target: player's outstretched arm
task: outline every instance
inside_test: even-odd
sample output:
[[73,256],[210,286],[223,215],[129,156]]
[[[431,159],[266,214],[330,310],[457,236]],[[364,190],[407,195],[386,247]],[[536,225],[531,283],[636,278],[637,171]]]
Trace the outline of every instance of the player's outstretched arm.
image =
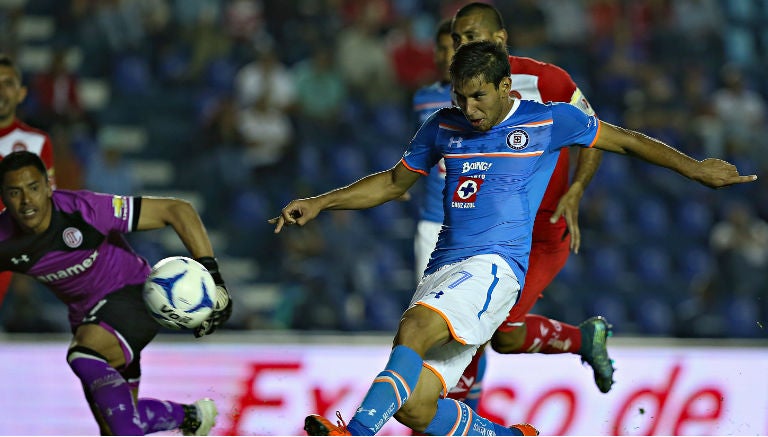
[[757,179],[757,175],[741,175],[734,165],[720,159],[710,158],[699,161],[656,139],[638,132],[616,126],[600,120],[600,130],[594,147],[615,153],[632,155],[654,164],[668,168],[711,188],[719,188],[741,183],[751,182]]
[[294,200],[284,207],[279,216],[268,220],[268,223],[275,225],[274,233],[279,233],[285,225],[297,225],[302,226],[316,217],[321,211],[329,209],[346,210],[367,209],[400,197],[419,179],[419,174],[406,168],[401,162],[394,167],[386,171],[369,175],[348,186],[342,187],[314,197]]
[[568,231],[571,236],[570,249],[577,254],[580,246],[580,231],[578,219],[580,202],[583,195],[584,191],[599,167],[602,157],[602,151],[597,149],[580,149],[576,168],[572,182],[565,194],[561,197],[554,213],[550,219],[550,223],[555,223],[562,215],[565,219],[568,227]]
[[161,228],[170,225],[178,235],[180,239],[193,258],[214,257],[213,249],[206,230],[198,213],[191,203],[185,200],[174,198],[142,196],[140,213],[137,230],[149,230]]

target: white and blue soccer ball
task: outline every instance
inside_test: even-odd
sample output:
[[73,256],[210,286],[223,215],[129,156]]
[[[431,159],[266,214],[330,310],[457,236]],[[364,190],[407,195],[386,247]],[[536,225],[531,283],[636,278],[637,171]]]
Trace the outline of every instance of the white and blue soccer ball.
[[200,326],[211,314],[214,307],[216,292],[216,286],[211,275],[203,265],[191,258],[180,256],[173,256],[161,260],[153,266],[152,270],[144,285],[143,296],[144,301],[152,317],[162,326],[174,329],[194,329]]

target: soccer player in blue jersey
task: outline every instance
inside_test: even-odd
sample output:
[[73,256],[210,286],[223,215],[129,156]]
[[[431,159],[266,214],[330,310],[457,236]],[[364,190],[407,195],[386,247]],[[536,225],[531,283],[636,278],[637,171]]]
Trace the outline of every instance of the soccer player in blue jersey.
[[[443,211],[442,192],[445,185],[445,165],[442,158],[424,179],[424,193],[414,238],[414,254],[416,282],[420,281],[427,266],[431,254],[435,247],[440,229],[443,222]],[[435,35],[434,62],[440,77],[436,82],[418,89],[413,97],[413,110],[420,127],[437,109],[452,106],[449,67],[455,50],[452,35],[452,20],[448,19],[439,24]],[[487,363],[486,354],[482,352],[483,346],[475,356],[459,380],[458,384],[449,390],[449,397],[462,401],[477,412],[482,392],[483,381]]]
[[138,397],[141,350],[157,335],[160,325],[149,315],[142,298],[143,285],[151,269],[147,261],[134,252],[122,235],[129,232],[172,227],[192,256],[210,271],[218,288],[213,316],[194,332],[197,337],[210,334],[230,317],[232,304],[215,260],[211,243],[199,216],[191,204],[180,199],[113,195],[83,191],[53,190],[47,177],[45,165],[39,156],[28,151],[12,152],[0,161],[0,193],[6,208],[0,215],[0,269],[28,275],[47,286],[68,308],[73,338],[67,353],[67,362],[82,384],[84,392],[103,435],[140,435],[179,428],[185,435],[206,435],[214,425],[217,413],[215,404],[209,399],[201,399],[190,405]]
[[467,43],[458,48],[449,69],[458,107],[440,109],[421,126],[405,151],[401,160],[391,169],[365,177],[351,184],[314,197],[292,200],[271,222],[278,234],[285,225],[305,225],[325,209],[367,209],[399,197],[442,158],[446,163],[445,220],[432,258],[408,308],[401,319],[389,359],[347,425],[340,418],[336,425],[320,415],[307,416],[304,429],[311,435],[374,435],[392,416],[415,431],[435,435],[532,435],[538,433],[531,425],[516,425],[508,428],[479,416],[462,402],[442,397],[457,381],[479,346],[485,344],[516,302],[527,271],[534,217],[561,148],[573,145],[635,156],[651,163],[668,168],[712,188],[755,181],[756,175],[741,176],[733,164],[714,158],[698,161],[655,139],[596,119],[567,103],[544,104],[510,97],[510,70],[507,52],[493,41]]

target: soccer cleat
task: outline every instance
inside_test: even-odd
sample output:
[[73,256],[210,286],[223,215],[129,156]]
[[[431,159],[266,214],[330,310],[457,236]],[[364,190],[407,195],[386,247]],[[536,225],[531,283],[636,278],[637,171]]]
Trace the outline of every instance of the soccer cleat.
[[579,353],[582,358],[582,363],[587,363],[592,367],[596,384],[601,392],[605,393],[609,392],[614,382],[613,377],[614,370],[613,363],[608,354],[606,343],[607,343],[607,337],[612,334],[611,326],[603,317],[597,316],[586,320],[579,325],[582,337],[582,344]]
[[536,428],[529,424],[525,423],[523,424],[519,424],[513,425],[508,428],[515,429],[522,433],[521,436],[538,436],[539,432]]
[[336,411],[336,415],[338,419],[337,425],[333,425],[329,420],[319,415],[314,414],[306,417],[304,429],[309,436],[351,436],[346,424],[342,418],[340,412]]
[[180,428],[184,436],[207,436],[211,429],[216,423],[216,419],[218,412],[215,404],[213,400],[208,398],[197,400],[193,405],[184,405],[185,414],[185,418]]

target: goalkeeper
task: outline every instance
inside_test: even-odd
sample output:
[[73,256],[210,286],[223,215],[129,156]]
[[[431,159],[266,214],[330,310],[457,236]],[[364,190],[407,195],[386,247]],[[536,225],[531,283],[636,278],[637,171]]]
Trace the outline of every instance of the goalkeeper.
[[206,435],[215,424],[217,409],[212,400],[203,398],[190,405],[138,397],[141,351],[157,334],[160,327],[149,314],[142,299],[143,285],[151,270],[150,265],[129,246],[122,234],[172,226],[191,255],[210,271],[218,287],[213,315],[195,331],[196,338],[210,334],[230,317],[232,301],[222,279],[206,230],[192,204],[180,199],[113,195],[84,191],[52,190],[43,161],[33,153],[22,151],[8,154],[0,163],[0,194],[7,209],[0,214],[0,269],[26,274],[46,285],[68,308],[73,337],[67,353],[67,362],[82,384],[85,395],[103,435],[140,435],[179,428],[185,435]]

